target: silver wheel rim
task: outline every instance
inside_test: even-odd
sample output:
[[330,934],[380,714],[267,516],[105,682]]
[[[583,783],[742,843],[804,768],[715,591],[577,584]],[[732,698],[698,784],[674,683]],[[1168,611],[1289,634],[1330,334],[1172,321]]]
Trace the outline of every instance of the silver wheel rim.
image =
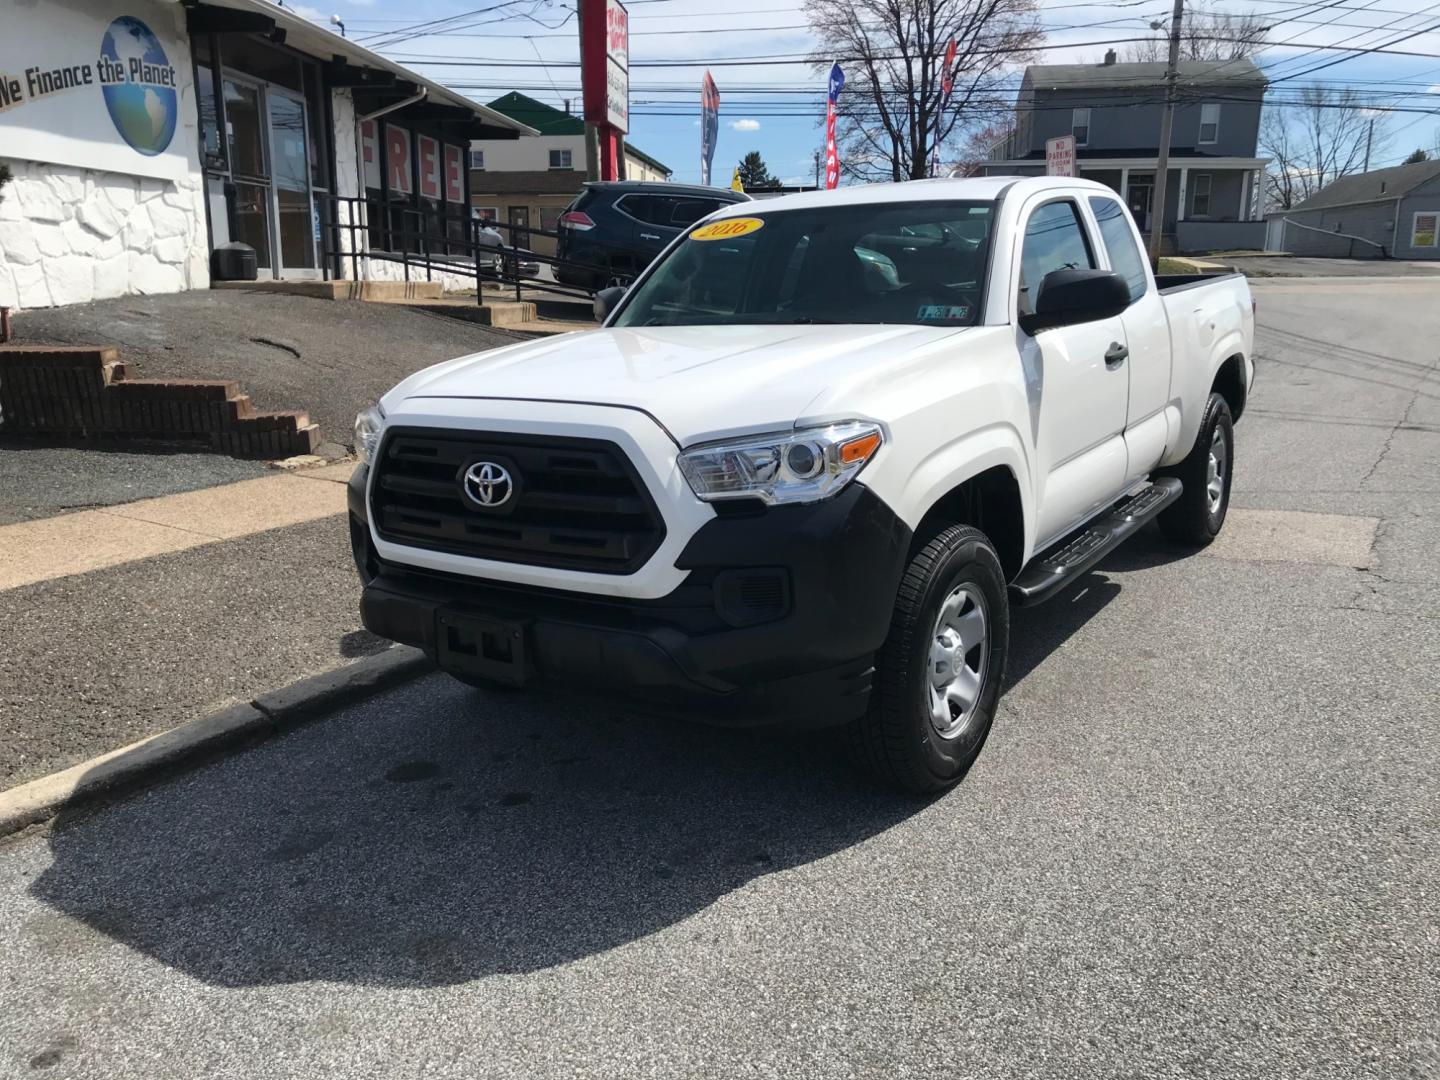
[[1213,434],[1208,456],[1206,493],[1209,512],[1212,516],[1219,513],[1223,501],[1228,455],[1223,429],[1217,425]]
[[975,585],[966,583],[956,587],[941,606],[930,639],[927,688],[930,722],[936,734],[943,739],[955,739],[970,728],[985,687],[989,651],[987,606],[984,596]]

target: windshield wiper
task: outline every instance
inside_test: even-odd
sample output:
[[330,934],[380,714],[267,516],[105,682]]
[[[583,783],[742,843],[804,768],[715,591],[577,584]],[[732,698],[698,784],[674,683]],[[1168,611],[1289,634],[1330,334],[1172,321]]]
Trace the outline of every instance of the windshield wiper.
[[837,320],[808,316],[798,316],[790,321],[794,324],[835,324]]

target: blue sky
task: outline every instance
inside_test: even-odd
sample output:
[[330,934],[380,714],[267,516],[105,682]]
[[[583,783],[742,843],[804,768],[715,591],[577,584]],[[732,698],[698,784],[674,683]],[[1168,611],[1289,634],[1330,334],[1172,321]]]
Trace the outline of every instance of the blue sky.
[[[321,23],[338,13],[352,37],[483,102],[514,88],[555,106],[570,97],[578,111],[579,73],[573,0],[330,0],[329,7],[286,1],[286,5]],[[699,84],[708,59],[805,54],[812,43],[799,0],[735,0],[723,7],[710,0],[631,0],[631,65],[646,61],[702,61],[694,66],[631,70],[631,142],[674,169],[676,181],[699,181]],[[793,183],[813,180],[813,155],[822,143],[823,77],[799,65],[740,65],[711,68],[723,97],[714,181],[724,184],[734,163],[747,152],[758,149],[775,175]],[[1272,27],[1270,47],[1256,60],[1276,79],[1348,54],[1314,50],[1315,46],[1369,46],[1440,24],[1430,0],[1252,0],[1217,0],[1218,11],[1260,13]],[[1435,111],[1378,114],[1382,148],[1373,165],[1394,164],[1418,146],[1433,150],[1440,139],[1440,30],[1426,32],[1390,47],[1426,56],[1361,56],[1285,83],[1287,91],[1312,80],[1363,91],[1376,105]],[[1097,61],[1106,46],[1097,42],[1146,34],[1149,21],[1169,17],[1168,0],[1128,0],[1082,7],[1074,0],[1049,0],[1040,5],[1047,31],[1046,63]],[[458,16],[441,31],[397,41],[396,32],[419,23]],[[471,66],[441,65],[438,61],[475,63]],[[505,62],[540,66],[502,67]]]

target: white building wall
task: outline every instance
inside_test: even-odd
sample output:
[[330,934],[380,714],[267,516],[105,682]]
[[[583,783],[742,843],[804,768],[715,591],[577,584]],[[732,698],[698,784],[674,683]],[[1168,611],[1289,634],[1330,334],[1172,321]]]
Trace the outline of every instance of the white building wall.
[[179,81],[178,120],[174,136],[191,164],[191,171],[177,182],[1,157],[15,175],[0,192],[0,306],[27,308],[65,305],[132,294],[166,293],[209,286],[208,239],[198,151],[198,115],[188,37],[180,31],[172,60]]
[[175,183],[34,162],[8,161],[15,179],[0,192],[0,307],[33,308],[85,302],[131,294],[165,293],[209,286],[208,249],[204,204],[198,174]]
[[[335,160],[336,194],[343,198],[356,198],[364,195],[359,170],[360,155],[358,141],[357,120],[352,91],[347,88],[332,90],[332,105],[333,129],[331,136]],[[363,223],[365,219],[364,207],[360,204],[337,203],[337,219],[340,225],[338,243],[340,250],[345,253],[366,250],[366,237],[360,230],[347,228],[353,216],[357,223]],[[339,277],[349,279],[356,276],[352,260],[342,260]],[[365,262],[360,262],[360,278],[365,278]]]
[[669,176],[628,153],[625,158],[626,166],[626,178],[630,180],[664,182],[669,180]]
[[585,141],[583,135],[542,135],[509,140],[484,139],[471,141],[471,149],[484,151],[484,167],[486,171],[545,171],[549,169],[549,152],[553,149],[571,151],[572,170],[583,172],[585,167]]

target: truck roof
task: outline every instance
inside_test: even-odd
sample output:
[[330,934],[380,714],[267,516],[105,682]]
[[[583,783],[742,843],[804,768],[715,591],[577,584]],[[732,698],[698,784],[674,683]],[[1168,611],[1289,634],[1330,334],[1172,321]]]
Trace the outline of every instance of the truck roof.
[[1012,176],[996,176],[959,179],[930,179],[898,183],[866,184],[786,195],[776,198],[730,205],[717,211],[716,217],[753,216],[788,210],[834,206],[943,200],[994,201],[1007,189],[1013,186],[1027,194],[1048,189],[1063,190],[1086,189],[1113,193],[1113,189],[1092,181],[1069,177],[1051,176],[1022,177]]

